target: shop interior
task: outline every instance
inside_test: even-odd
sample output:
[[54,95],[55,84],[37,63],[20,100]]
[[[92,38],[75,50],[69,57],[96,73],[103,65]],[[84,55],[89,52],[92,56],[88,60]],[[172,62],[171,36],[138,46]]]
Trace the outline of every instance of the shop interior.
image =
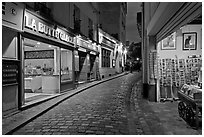
[[60,84],[61,82],[72,81],[73,78],[72,73],[72,51],[66,49],[60,48],[56,46],[33,40],[25,38],[24,39],[23,43],[24,61],[24,90],[25,104],[29,103],[32,101],[36,101],[36,100],[45,98],[50,97],[54,95],[58,95],[60,92]]
[[149,55],[150,57],[150,69],[151,79],[155,79],[158,88],[157,93],[157,97],[158,101],[163,102],[169,101],[173,102],[174,101],[179,100],[178,107],[178,112],[180,117],[182,118],[192,126],[196,126],[197,129],[201,123],[202,125],[202,16],[201,16],[183,26],[162,40],[162,41],[158,42],[156,50],[152,50]]
[[184,84],[190,85],[198,89],[202,89],[202,21],[202,16],[199,17],[183,26],[181,28],[159,42],[157,46],[157,50],[154,54],[152,51],[153,58],[157,59],[158,63],[157,67],[158,72],[156,72],[158,80],[160,87],[160,99],[166,100],[170,100],[178,98],[177,91],[181,89]]

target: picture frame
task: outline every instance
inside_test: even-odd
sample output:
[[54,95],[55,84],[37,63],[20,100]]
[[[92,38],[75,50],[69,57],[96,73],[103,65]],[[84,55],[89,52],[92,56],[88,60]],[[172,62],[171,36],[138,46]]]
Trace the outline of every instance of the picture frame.
[[163,39],[161,43],[162,45],[161,46],[161,50],[176,50],[176,32],[173,33],[164,39]]
[[183,33],[183,50],[196,50],[197,46],[197,33],[195,32],[190,32],[188,33]]

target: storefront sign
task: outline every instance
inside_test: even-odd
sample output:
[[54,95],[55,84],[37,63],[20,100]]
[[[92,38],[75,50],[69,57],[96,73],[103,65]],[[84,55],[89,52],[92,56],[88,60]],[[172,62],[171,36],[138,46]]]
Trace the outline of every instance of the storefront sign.
[[83,52],[87,52],[87,50],[85,49],[80,47],[78,50]]
[[[96,43],[93,43],[89,41],[87,41],[81,38],[77,38],[76,42],[77,40],[77,45],[82,48],[79,48],[79,50],[83,52],[87,52],[87,50],[86,50],[87,48],[89,50],[99,51],[98,50]],[[85,49],[84,48],[86,48],[86,49]]]
[[90,54],[95,55],[96,55],[96,52],[91,51]]
[[103,36],[102,43],[111,47],[114,47],[114,43],[107,38]]
[[16,2],[2,2],[2,23],[3,25],[17,30],[22,31],[23,14],[24,6],[23,4]]
[[88,43],[87,42],[82,40],[82,46],[84,47],[88,47]]
[[45,37],[52,38],[52,39],[68,43],[70,43],[74,44],[75,41],[74,37],[70,36],[71,35],[62,29],[61,29],[58,27],[57,29],[55,25],[47,22],[30,13],[27,10],[25,13],[24,24],[25,30],[29,30],[28,31],[36,34],[39,35],[39,34]]

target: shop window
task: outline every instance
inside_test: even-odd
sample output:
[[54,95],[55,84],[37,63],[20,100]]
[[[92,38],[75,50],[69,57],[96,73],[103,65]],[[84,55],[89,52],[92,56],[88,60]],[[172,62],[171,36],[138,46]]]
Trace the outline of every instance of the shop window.
[[24,86],[25,100],[25,104],[31,101],[35,100],[35,95],[37,99],[39,94],[52,94],[59,93],[60,85],[60,79],[59,75],[60,69],[60,48],[53,45],[49,45],[49,44],[38,41],[25,38],[23,38],[23,42],[24,48],[23,46],[23,51],[24,63],[23,61],[24,67]]
[[62,83],[64,81],[68,81],[72,80],[72,51],[70,50],[65,49],[61,48],[61,79]]
[[110,67],[110,53],[112,53],[108,50],[102,48],[102,67]]

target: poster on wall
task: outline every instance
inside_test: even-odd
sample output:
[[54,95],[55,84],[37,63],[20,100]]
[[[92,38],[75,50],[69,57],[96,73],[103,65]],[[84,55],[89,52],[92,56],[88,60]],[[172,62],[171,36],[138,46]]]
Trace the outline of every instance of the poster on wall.
[[197,33],[196,32],[192,32],[190,33],[183,33],[183,50],[196,50],[197,44]]
[[169,36],[162,40],[162,42],[161,49],[164,50],[175,50],[176,49],[176,45],[175,40],[176,42],[175,38],[176,40],[176,32],[173,33]]

